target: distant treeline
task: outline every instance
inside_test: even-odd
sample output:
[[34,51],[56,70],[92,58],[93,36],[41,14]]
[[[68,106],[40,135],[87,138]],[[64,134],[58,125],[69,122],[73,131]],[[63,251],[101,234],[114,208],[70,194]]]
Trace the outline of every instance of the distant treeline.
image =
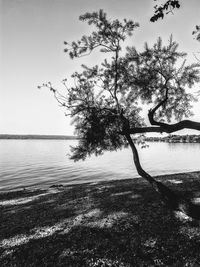
[[45,139],[49,140],[47,139],[53,140],[51,139],[56,140],[69,140],[78,139],[78,137],[74,136],[55,135],[20,135],[4,134],[0,134],[0,139]]
[[200,135],[169,135],[165,137],[145,137],[146,142],[147,141],[154,142],[161,142],[178,143],[200,143]]
[[[169,136],[161,137],[144,137],[145,141],[154,142],[160,142],[179,143],[200,143],[200,135],[167,135]],[[73,140],[80,139],[76,136],[72,136],[58,135],[20,135],[4,134],[0,134],[0,139],[37,139],[56,140]],[[136,141],[136,138],[132,138],[135,139]]]

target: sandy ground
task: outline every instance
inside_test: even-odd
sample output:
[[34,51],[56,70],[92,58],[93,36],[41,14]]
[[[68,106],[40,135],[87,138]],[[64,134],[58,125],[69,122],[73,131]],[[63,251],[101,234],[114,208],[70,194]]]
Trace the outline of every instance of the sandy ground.
[[[200,225],[198,221],[193,221],[189,218],[182,216],[167,209],[161,202],[158,196],[152,189],[147,182],[140,178],[125,180],[115,180],[107,182],[93,183],[67,186],[55,185],[47,189],[39,189],[29,188],[21,190],[0,193],[0,266],[77,266],[166,266],[189,266],[193,267],[200,266]],[[189,173],[161,176],[157,177],[158,180],[191,199],[196,203],[200,203],[200,172]]]

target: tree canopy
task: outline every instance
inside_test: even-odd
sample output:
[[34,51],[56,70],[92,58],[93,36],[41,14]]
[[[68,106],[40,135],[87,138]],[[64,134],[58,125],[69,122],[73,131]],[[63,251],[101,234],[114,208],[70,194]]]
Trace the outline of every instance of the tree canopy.
[[[85,22],[96,28],[91,34],[69,44],[65,41],[66,51],[72,59],[90,54],[93,50],[98,49],[100,53],[105,53],[107,57],[101,64],[90,67],[82,64],[82,72],[75,72],[72,76],[75,82],[74,86],[68,87],[66,78],[63,83],[67,89],[67,96],[62,96],[50,83],[45,85],[50,88],[61,105],[67,108],[73,120],[75,127],[76,134],[81,138],[78,146],[74,148],[72,158],[76,160],[85,158],[93,153],[96,155],[102,154],[106,150],[114,150],[127,146],[127,142],[126,133],[131,134],[149,132],[172,132],[187,127],[195,128],[200,126],[187,121],[180,122],[184,117],[188,117],[192,115],[191,109],[192,103],[196,99],[187,89],[192,87],[195,83],[199,82],[199,64],[186,65],[186,53],[178,52],[178,44],[170,37],[167,45],[163,45],[161,37],[159,37],[155,44],[151,47],[146,43],[142,52],[138,51],[134,46],[124,48],[123,42],[128,38],[139,25],[131,20],[109,20],[102,9],[98,12],[88,13],[80,16],[80,20]],[[152,104],[148,114],[150,123],[159,127],[148,127],[145,123],[145,116],[142,112],[142,106]],[[163,122],[165,121],[170,122],[176,120],[178,124],[172,125]]]

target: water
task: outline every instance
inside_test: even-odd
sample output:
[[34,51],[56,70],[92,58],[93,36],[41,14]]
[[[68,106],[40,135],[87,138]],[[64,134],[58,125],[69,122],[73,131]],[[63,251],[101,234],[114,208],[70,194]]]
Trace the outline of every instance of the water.
[[[43,187],[49,186],[53,184],[66,184],[90,182],[94,182],[106,180],[133,178],[138,176],[132,160],[132,154],[130,149],[125,149],[115,152],[106,152],[103,156],[97,157],[93,156],[85,161],[80,161],[75,163],[69,159],[67,155],[70,151],[70,145],[76,145],[77,140],[0,140],[0,191],[4,190],[13,189],[30,186]],[[149,143],[149,148],[143,149],[138,148],[142,167],[152,175],[158,175],[176,173],[200,170],[200,144],[196,143],[193,144],[189,143]]]

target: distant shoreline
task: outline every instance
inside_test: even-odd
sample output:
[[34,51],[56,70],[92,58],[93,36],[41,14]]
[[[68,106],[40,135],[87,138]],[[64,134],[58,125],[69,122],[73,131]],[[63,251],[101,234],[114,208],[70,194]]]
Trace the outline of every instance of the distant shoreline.
[[75,140],[79,139],[78,137],[74,136],[57,135],[23,135],[7,134],[0,134],[0,139],[11,139],[28,140],[26,139],[34,140],[32,139],[41,140],[45,140],[43,139],[48,140]]
[[[21,134],[23,135],[17,134],[0,134],[0,140],[2,139],[7,140],[11,139],[12,140],[57,140],[76,140],[80,139],[80,138],[76,136],[66,135],[47,135]],[[158,142],[177,143],[200,143],[200,135],[167,135],[169,136],[161,137],[145,137],[142,139],[148,142]],[[137,142],[137,138],[133,138],[133,140]]]

